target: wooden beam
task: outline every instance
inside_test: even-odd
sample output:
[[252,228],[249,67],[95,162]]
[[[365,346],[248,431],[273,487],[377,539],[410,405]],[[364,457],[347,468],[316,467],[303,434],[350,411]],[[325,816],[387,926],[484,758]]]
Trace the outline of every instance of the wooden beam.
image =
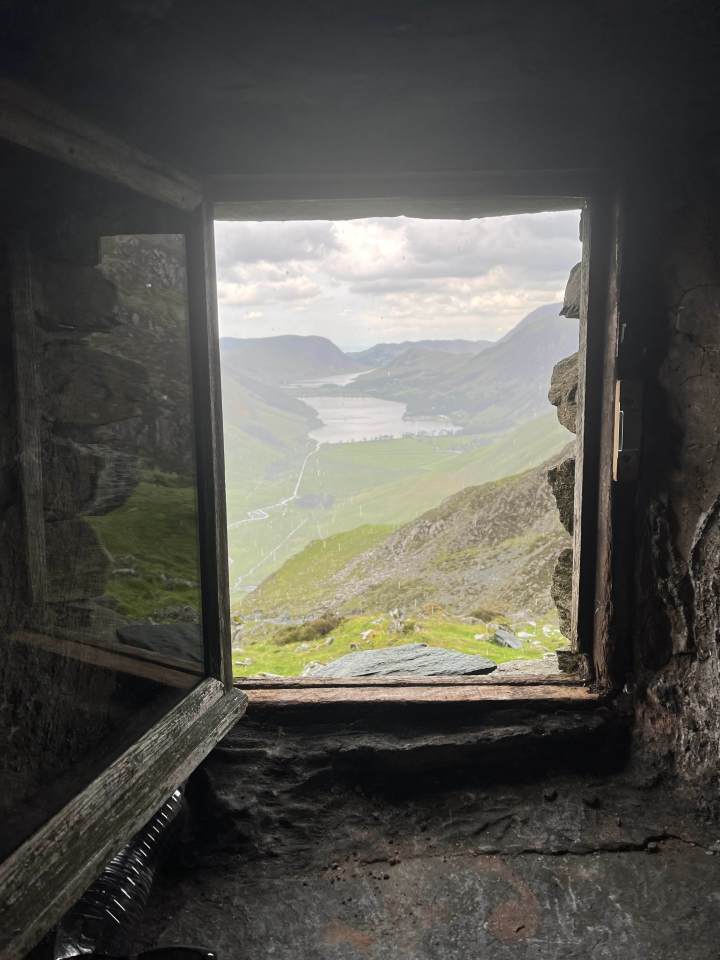
[[194,210],[202,200],[202,187],[193,178],[167,166],[50,100],[23,86],[9,80],[0,80],[0,138],[87,172],[94,174],[186,211]]
[[203,605],[203,625],[208,673],[220,679],[229,690],[232,686],[232,664],[226,505],[221,382],[214,245],[214,228],[211,208],[201,205],[193,216],[193,221],[186,237],[189,316],[198,492],[198,508],[200,547],[200,563]]
[[207,678],[148,732],[0,866],[0,960],[16,960],[27,953],[91,883],[107,863],[147,821],[172,791],[184,780],[246,710],[247,696],[238,690],[228,693],[219,681]]
[[612,476],[615,384],[618,341],[618,309],[617,284],[619,261],[618,206],[613,196],[595,198],[584,221],[580,333],[577,439],[575,478],[575,510],[573,562],[572,638],[579,652],[585,654],[595,679],[605,688],[611,685],[607,668],[612,602]]
[[12,314],[12,336],[14,359],[16,410],[25,558],[29,598],[33,610],[39,610],[47,599],[47,572],[44,512],[42,451],[41,446],[39,399],[41,395],[38,366],[39,354],[35,321],[32,284],[32,264],[27,235],[23,233],[10,240],[10,259]]

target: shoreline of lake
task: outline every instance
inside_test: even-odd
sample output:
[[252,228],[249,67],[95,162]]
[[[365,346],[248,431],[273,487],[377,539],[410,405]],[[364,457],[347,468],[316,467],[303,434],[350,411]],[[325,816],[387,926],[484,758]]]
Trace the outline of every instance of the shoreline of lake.
[[298,398],[313,409],[323,424],[310,431],[308,436],[320,444],[333,443],[364,442],[382,439],[400,439],[407,436],[445,436],[459,433],[463,429],[444,417],[419,417],[406,419],[407,403],[370,397],[303,396]]

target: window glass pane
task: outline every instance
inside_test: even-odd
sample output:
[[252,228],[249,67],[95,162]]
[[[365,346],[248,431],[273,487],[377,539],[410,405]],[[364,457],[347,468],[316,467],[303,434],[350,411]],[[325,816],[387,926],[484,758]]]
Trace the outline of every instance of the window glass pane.
[[30,186],[17,215],[19,227],[6,247],[3,262],[3,291],[8,320],[2,329],[0,403],[2,407],[0,496],[2,629],[1,736],[0,856],[8,853],[94,777],[198,682],[204,673],[198,546],[193,414],[188,329],[185,242],[181,220],[130,194],[43,163],[38,185],[56,184],[52,199],[38,197]]

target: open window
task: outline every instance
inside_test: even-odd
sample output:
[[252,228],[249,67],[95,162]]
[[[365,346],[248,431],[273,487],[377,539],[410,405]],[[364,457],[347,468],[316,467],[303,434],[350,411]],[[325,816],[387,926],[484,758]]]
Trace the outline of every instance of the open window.
[[[238,683],[251,688],[406,683],[498,684],[529,679],[559,682],[557,649],[564,669],[576,677],[607,676],[597,638],[607,632],[608,609],[595,605],[597,563],[607,575],[612,417],[617,325],[612,290],[617,263],[617,227],[607,193],[589,179],[582,184],[570,173],[555,178],[569,193],[549,191],[549,177],[442,177],[378,182],[224,178],[215,184],[221,310],[227,315],[222,343],[234,662]],[[524,219],[543,223],[543,211],[559,211],[573,239],[557,289],[569,278],[570,304],[548,303],[491,343],[444,338],[437,322],[433,338],[395,336],[392,331],[352,329],[352,297],[330,301],[336,318],[322,317],[323,297],[302,298],[303,289],[318,286],[317,262],[348,234],[365,233],[378,261],[369,272],[376,288],[383,290],[382,244],[401,259],[406,290],[412,251],[400,248],[409,231],[429,232],[437,259],[464,247],[485,216],[509,215],[516,232]],[[278,281],[276,302],[263,312],[257,294]],[[514,368],[503,354],[517,340]],[[428,277],[441,271],[426,255]],[[374,315],[383,315],[383,297],[376,298]],[[281,356],[284,348],[294,351],[291,364]]]
[[206,225],[202,194],[190,179],[171,173],[26,94],[17,92],[3,116],[16,142],[0,142],[3,188],[2,296],[0,525],[3,545],[0,582],[2,668],[2,796],[0,800],[0,953],[18,956],[32,945],[205,755],[242,712],[247,698],[231,685],[224,562],[224,535],[220,426],[215,420],[217,376],[211,234]]
[[219,314],[229,538],[230,594],[236,677],[321,679],[558,676],[558,650],[568,646],[577,381],[580,211],[576,209],[484,218],[452,219],[402,217],[217,223]]

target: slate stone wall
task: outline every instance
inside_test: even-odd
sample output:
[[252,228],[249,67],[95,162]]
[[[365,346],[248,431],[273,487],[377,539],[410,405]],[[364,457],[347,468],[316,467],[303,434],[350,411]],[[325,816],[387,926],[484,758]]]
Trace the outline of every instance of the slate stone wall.
[[720,780],[720,371],[720,227],[716,213],[717,190],[696,178],[681,183],[673,200],[655,204],[644,238],[651,252],[647,259],[644,346],[645,384],[643,454],[636,513],[635,591],[632,630],[637,717],[636,737],[638,753],[692,783],[703,786],[710,801]]

